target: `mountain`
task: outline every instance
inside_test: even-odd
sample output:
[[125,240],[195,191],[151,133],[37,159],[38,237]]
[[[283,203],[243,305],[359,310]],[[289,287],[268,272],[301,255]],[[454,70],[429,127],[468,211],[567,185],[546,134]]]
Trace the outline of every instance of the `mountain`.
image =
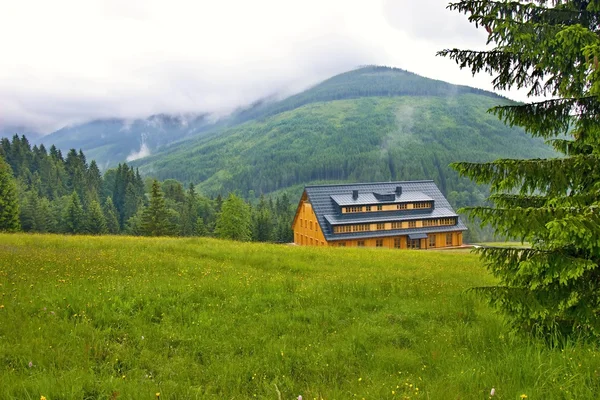
[[33,141],[36,144],[43,144],[47,147],[53,144],[64,152],[72,148],[83,150],[88,158],[96,160],[99,166],[104,169],[114,166],[121,162],[130,161],[151,154],[160,147],[186,137],[201,134],[205,129],[213,124],[206,114],[184,115],[172,116],[174,115],[159,114],[143,119],[128,120],[124,119],[109,119],[97,120],[64,128]]
[[457,161],[489,161],[502,157],[532,158],[554,156],[554,151],[540,140],[531,138],[521,129],[508,127],[486,111],[493,106],[512,102],[493,93],[425,78],[403,70],[383,67],[364,67],[334,77],[304,92],[278,102],[263,102],[236,113],[209,135],[193,138],[165,147],[148,157],[133,162],[142,173],[162,179],[173,178],[198,184],[201,191],[207,194],[226,193],[230,191],[267,193],[312,182],[434,179],[447,196],[454,197],[454,205],[474,203],[472,196],[480,196],[474,184],[458,176],[447,164]]
[[15,134],[19,136],[25,135],[29,139],[27,140],[33,141],[42,136],[41,133],[32,128],[21,125],[0,125],[0,138],[7,138],[11,139]]

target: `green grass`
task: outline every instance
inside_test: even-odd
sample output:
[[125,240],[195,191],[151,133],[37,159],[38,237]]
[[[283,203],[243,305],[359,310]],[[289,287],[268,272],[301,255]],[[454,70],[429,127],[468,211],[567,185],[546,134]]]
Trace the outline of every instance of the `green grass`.
[[561,349],[549,349],[540,342],[511,334],[500,318],[466,289],[494,281],[481,267],[477,257],[469,253],[299,247],[236,243],[205,239],[152,239],[121,237],[75,237],[27,235],[0,235],[0,399],[98,399],[154,399],[157,391],[163,399],[279,399],[293,399],[302,394],[304,399],[488,399],[492,386],[498,399],[517,399],[524,393],[531,399],[595,399],[600,391],[600,354],[596,347],[576,343]]

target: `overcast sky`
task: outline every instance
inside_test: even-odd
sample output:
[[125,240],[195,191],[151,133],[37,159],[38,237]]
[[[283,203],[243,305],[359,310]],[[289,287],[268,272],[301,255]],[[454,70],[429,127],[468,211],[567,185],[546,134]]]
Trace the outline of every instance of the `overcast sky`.
[[462,71],[451,61],[435,56],[436,51],[449,47],[483,48],[486,35],[468,23],[465,16],[445,9],[447,0],[95,0],[16,0],[0,2],[0,125],[24,125],[33,127],[46,133],[66,125],[97,118],[115,117],[134,118],[160,113],[212,112],[220,115],[265,96],[292,93],[333,75],[368,63],[398,67],[429,77],[491,90],[490,78],[484,75],[473,78],[468,71]]

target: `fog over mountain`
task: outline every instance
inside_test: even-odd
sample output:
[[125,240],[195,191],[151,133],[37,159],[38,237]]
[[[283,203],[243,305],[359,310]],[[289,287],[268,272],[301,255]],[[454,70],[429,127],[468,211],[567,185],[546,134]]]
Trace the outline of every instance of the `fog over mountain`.
[[488,77],[472,77],[449,61],[435,56],[436,51],[446,47],[477,47],[485,43],[485,34],[470,25],[464,16],[446,10],[447,0],[401,1],[327,1],[309,0],[286,2],[272,0],[203,2],[147,0],[58,0],[51,2],[40,0],[21,0],[4,7],[0,17],[0,35],[5,38],[0,65],[0,128],[8,126],[25,126],[30,131],[48,133],[66,126],[97,119],[112,118],[135,119],[157,114],[210,113],[216,118],[267,96],[283,97],[300,91],[328,77],[361,65],[372,64],[395,66],[449,82],[491,89]]

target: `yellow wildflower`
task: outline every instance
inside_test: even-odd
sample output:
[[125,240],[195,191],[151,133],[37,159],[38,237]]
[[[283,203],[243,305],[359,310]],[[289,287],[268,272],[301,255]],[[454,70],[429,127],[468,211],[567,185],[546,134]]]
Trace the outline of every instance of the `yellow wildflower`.
[[157,399],[160,398],[160,392],[158,392],[157,391],[156,396]]
[[45,396],[41,395],[40,400],[47,400]]
[[525,394],[523,394],[519,396],[521,397],[519,398],[523,399],[527,399],[529,397]]

